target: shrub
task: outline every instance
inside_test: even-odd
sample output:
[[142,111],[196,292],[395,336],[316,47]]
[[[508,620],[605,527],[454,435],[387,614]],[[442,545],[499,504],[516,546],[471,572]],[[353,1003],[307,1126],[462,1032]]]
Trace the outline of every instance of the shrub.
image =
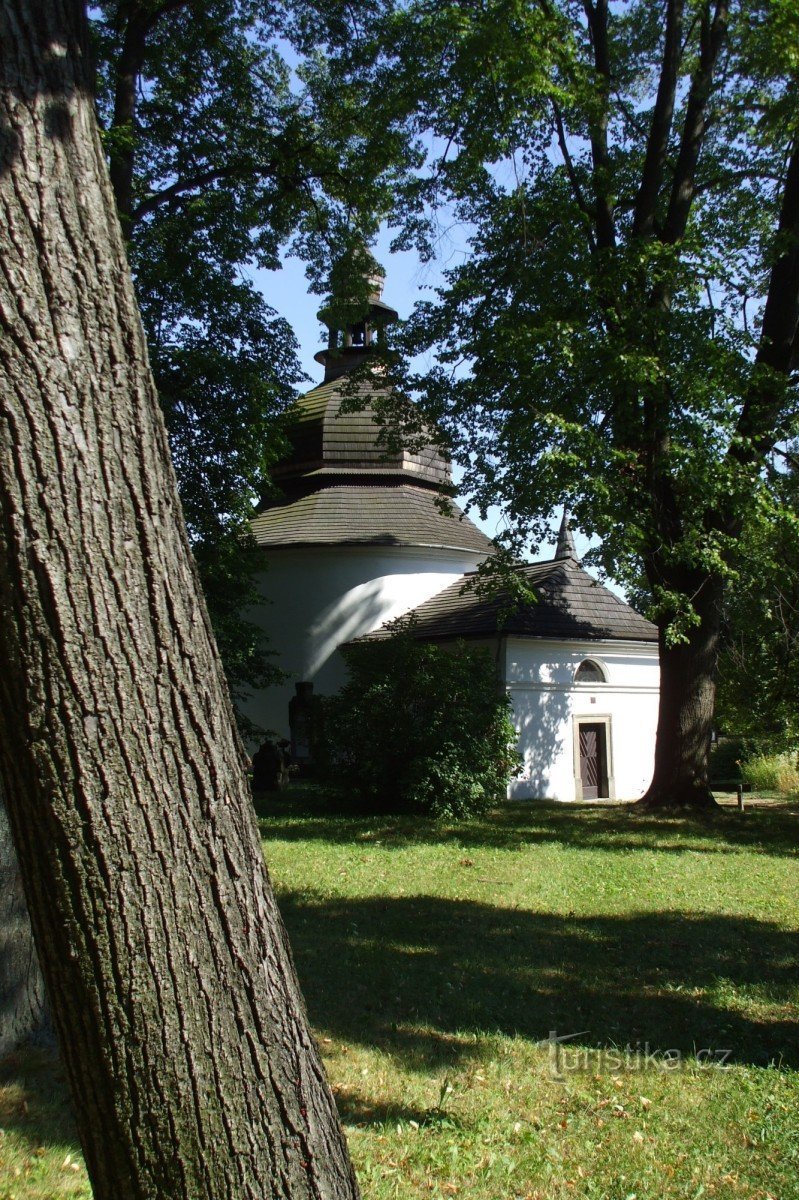
[[783,795],[799,794],[799,767],[796,750],[774,754],[761,753],[751,755],[742,765],[743,778],[756,792],[771,792]]
[[722,737],[710,748],[709,769],[711,784],[726,784],[739,782],[742,778],[741,769],[741,762],[745,755],[745,747],[741,738]]
[[339,694],[325,701],[321,753],[333,780],[343,782],[371,807],[414,810],[444,817],[462,817],[478,814],[505,797],[508,779],[518,765],[515,730],[510,717],[510,701],[499,681],[490,652],[460,642],[443,647],[415,640],[412,625],[406,622],[389,639],[347,647],[348,682]]

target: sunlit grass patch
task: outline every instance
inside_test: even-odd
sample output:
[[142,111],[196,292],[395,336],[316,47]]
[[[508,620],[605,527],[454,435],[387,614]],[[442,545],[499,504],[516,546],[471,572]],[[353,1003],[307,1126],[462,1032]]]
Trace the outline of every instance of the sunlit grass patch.
[[43,1052],[30,1051],[9,1057],[0,1067],[0,1200],[88,1200],[91,1193],[76,1139],[74,1125],[62,1075],[52,1056]]
[[[790,807],[724,813],[716,822],[633,817],[627,808],[508,807],[484,822],[446,826],[405,818],[335,817],[312,805],[301,811],[282,805],[263,822],[267,856],[366,1197],[465,1196],[481,1200],[515,1197],[651,1198],[799,1196],[799,1146],[792,1112],[798,1102],[799,1010],[797,1003],[797,816]],[[579,1034],[554,1058],[548,1034]]]
[[[262,818],[265,850],[321,1049],[334,1089],[366,1200],[461,1196],[474,1200],[699,1200],[799,1200],[798,811],[788,805],[726,812],[717,821],[639,818],[623,807],[507,806],[487,820],[460,825],[389,816],[380,818],[330,813],[318,797],[280,800]],[[59,1076],[44,1057],[24,1055],[5,1065],[0,1090],[0,1200],[57,1200],[89,1197]]]

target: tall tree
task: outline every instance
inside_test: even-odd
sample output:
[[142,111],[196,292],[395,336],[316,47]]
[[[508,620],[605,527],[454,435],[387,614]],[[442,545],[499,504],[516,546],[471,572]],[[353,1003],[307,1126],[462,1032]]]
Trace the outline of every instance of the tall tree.
[[[598,560],[644,599],[659,626],[662,681],[654,778],[644,802],[652,807],[713,804],[706,773],[725,582],[733,569],[739,534],[764,502],[768,456],[796,427],[799,294],[799,113],[796,102],[799,11],[792,0],[637,0],[623,5],[601,0],[489,0],[466,9],[437,0],[419,0],[395,18],[391,39],[371,46],[371,68],[387,105],[404,104],[412,122],[439,135],[425,187],[464,226],[469,245],[464,263],[449,271],[438,302],[421,305],[411,331],[411,349],[438,347],[437,366],[411,381],[426,396],[429,414],[444,424],[478,506],[503,501],[520,534],[543,537],[553,506],[566,501],[581,529],[602,539]],[[414,77],[426,80],[423,101],[413,110]],[[435,62],[448,66],[442,81],[435,78]]]
[[275,424],[294,396],[293,383],[300,375],[293,334],[247,279],[248,259],[276,265],[277,248],[302,213],[298,185],[289,184],[293,164],[283,158],[279,142],[291,117],[286,66],[269,42],[275,31],[276,5],[222,0],[203,6],[189,0],[112,2],[93,8],[92,30],[98,66],[98,107],[118,211],[123,224],[152,365],[165,414],[185,514],[228,678],[234,691],[271,682],[265,639],[241,614],[240,600],[251,590],[256,559],[247,535],[247,520],[279,441]]
[[228,697],[186,537],[163,425],[95,121],[83,7],[69,0],[5,1],[0,8],[0,218],[7,233],[0,258],[0,769],[34,929],[77,1112],[79,1129],[96,1200],[358,1196],[332,1098],[307,1023],[285,936],[265,869]]
[[[346,243],[357,227],[371,227],[385,209],[408,156],[405,139],[371,120],[371,110],[358,102],[361,79],[338,80],[336,57],[356,35],[356,18],[346,4],[283,3],[279,0],[123,0],[92,5],[90,26],[98,81],[97,108],[160,400],[165,414],[183,509],[212,624],[234,701],[278,678],[264,633],[244,613],[261,598],[256,581],[264,562],[248,530],[253,505],[268,487],[268,469],[281,450],[280,422],[301,376],[293,333],[251,283],[251,266],[279,267],[281,248],[291,244],[321,279],[331,250]],[[22,1013],[38,1013],[41,987],[34,964],[8,986]],[[8,929],[8,967],[31,961],[21,917]],[[8,844],[0,866],[13,879],[18,871]],[[240,729],[251,737],[262,733],[237,712]]]

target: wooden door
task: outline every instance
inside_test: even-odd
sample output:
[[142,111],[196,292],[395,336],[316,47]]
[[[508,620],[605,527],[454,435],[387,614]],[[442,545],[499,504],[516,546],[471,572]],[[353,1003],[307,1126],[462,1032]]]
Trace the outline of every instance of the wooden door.
[[579,734],[580,773],[583,799],[607,797],[607,782],[605,736],[605,725],[600,723],[579,723]]

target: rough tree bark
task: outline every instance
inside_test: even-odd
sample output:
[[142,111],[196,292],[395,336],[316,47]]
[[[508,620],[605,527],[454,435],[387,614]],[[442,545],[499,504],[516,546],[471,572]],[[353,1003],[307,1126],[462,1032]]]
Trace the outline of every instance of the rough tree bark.
[[0,770],[36,939],[96,1200],[262,1200],[266,1196],[353,1199],[358,1193],[332,1097],[308,1026],[286,938],[267,877],[226,689],[185,535],[168,449],[94,118],[83,11],[69,0],[2,0],[0,14],[0,463]]

